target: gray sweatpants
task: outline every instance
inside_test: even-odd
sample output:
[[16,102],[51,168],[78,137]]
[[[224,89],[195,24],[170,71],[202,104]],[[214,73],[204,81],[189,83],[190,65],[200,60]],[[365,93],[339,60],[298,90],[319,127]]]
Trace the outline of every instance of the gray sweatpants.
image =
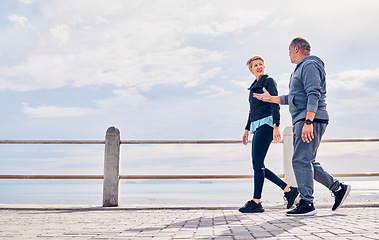
[[313,129],[314,139],[309,143],[303,142],[301,137],[302,133],[302,129],[304,125],[304,121],[298,121],[293,127],[293,137],[294,151],[292,161],[294,171],[296,179],[298,186],[298,190],[300,194],[300,198],[307,202],[313,202],[314,184],[313,179],[314,179],[332,191],[336,191],[339,187],[339,181],[335,179],[328,173],[323,169],[320,163],[316,161],[316,157],[317,151],[321,141],[321,139],[326,129],[327,124],[319,123],[313,123]]

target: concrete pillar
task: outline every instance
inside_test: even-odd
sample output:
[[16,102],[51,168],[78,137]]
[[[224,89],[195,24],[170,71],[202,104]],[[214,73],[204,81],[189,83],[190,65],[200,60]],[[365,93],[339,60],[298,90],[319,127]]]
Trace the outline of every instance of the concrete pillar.
[[120,163],[120,131],[115,127],[109,127],[106,133],[105,144],[104,168],[103,191],[103,207],[114,207],[119,205],[119,187],[120,181],[119,177]]
[[289,185],[293,186],[297,186],[296,180],[292,165],[293,147],[293,135],[292,126],[288,126],[284,129],[283,136],[283,163],[284,181]]

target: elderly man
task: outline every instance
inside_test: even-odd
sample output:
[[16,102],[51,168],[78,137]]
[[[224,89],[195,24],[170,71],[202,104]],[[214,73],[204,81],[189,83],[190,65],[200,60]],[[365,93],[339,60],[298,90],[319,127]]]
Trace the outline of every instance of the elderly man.
[[297,64],[294,71],[291,76],[289,86],[289,94],[284,96],[272,96],[264,89],[264,94],[255,94],[255,97],[260,100],[280,104],[289,105],[289,110],[292,117],[294,146],[294,152],[292,160],[293,167],[300,195],[300,201],[295,209],[287,212],[286,215],[291,216],[308,216],[315,215],[316,211],[313,204],[314,179],[319,182],[333,192],[335,197],[335,202],[332,208],[333,211],[337,210],[342,204],[350,192],[352,186],[341,183],[323,169],[319,162],[316,161],[317,150],[327,126],[329,119],[328,113],[326,107],[326,75],[323,61],[316,56],[310,55],[311,48],[309,42],[303,38],[294,38],[289,46],[289,54],[292,63]]

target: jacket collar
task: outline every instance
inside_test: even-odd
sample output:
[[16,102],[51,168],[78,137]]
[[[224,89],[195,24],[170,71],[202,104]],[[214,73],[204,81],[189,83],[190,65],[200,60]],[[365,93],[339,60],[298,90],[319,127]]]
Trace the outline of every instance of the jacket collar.
[[297,68],[305,62],[308,61],[314,61],[318,65],[322,67],[324,67],[324,62],[318,57],[314,55],[311,55],[304,57],[296,66],[294,70],[294,73],[297,69]]
[[265,81],[268,77],[268,75],[266,74],[262,76],[258,82],[256,79],[254,81],[248,89],[249,90],[251,90],[253,88],[262,88],[263,86],[264,79]]

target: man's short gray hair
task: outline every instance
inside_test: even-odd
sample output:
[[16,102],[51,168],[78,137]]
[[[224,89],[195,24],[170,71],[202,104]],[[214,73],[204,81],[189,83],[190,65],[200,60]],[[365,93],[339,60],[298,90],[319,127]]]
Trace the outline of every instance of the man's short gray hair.
[[249,58],[249,59],[246,64],[246,66],[250,69],[252,66],[252,62],[256,60],[262,60],[264,64],[264,60],[263,57],[256,55],[258,56],[256,56]]
[[311,47],[309,42],[304,38],[300,37],[298,37],[294,39],[290,42],[292,43],[289,45],[294,47],[297,46],[301,49],[304,50],[311,51]]

